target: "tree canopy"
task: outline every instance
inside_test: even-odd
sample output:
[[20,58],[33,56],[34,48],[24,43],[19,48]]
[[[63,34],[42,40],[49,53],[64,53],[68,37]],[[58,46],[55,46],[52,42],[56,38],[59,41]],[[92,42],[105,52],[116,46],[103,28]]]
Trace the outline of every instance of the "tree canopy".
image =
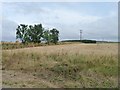
[[45,30],[42,26],[42,24],[36,24],[38,25],[34,24],[36,25],[30,25],[20,24],[16,29],[16,39],[20,39],[22,42],[23,43],[32,42],[36,43],[40,43],[42,39],[43,40],[46,41],[47,45],[48,44],[51,42],[57,44],[57,43],[59,39],[59,31],[55,28],[54,28],[50,30]]

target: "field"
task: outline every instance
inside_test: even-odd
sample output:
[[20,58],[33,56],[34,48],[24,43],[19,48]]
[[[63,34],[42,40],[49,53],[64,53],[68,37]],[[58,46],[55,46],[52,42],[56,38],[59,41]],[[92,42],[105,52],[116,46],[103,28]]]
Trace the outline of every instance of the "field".
[[33,47],[17,49],[7,50],[2,50],[2,77],[2,81],[3,87],[17,87],[42,88],[47,88],[45,87],[52,88],[84,88],[82,87],[89,88],[107,88],[114,87],[112,88],[118,87],[118,51],[118,47],[117,43],[101,43],[97,44],[73,44],[57,45],[47,46]]

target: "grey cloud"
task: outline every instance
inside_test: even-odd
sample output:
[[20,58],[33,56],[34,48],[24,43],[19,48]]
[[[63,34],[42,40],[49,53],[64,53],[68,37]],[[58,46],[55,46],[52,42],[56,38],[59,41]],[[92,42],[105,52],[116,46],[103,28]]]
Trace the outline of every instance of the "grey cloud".
[[33,3],[29,2],[20,2],[22,3],[18,2],[20,3],[4,3],[3,6],[3,10],[5,6],[5,8],[11,8],[12,10],[10,11],[19,15],[20,14],[28,15],[32,14],[36,14],[40,13],[38,14],[43,13],[48,13],[49,11],[45,9],[40,7],[38,2],[31,2]]
[[[66,20],[63,19],[67,17],[67,14],[65,17],[64,14],[61,20],[59,20],[62,13],[57,13],[59,14],[54,13],[52,9],[49,12],[49,7],[48,9],[42,8],[39,6],[42,4],[38,3],[30,3],[26,2],[28,3],[13,3],[12,6],[10,2],[7,7],[7,5],[4,5],[8,8],[12,8],[8,11],[10,11],[14,14],[15,14],[17,18],[14,18],[10,20],[14,20],[18,21],[18,23],[24,22],[33,23],[41,23],[49,28],[48,26],[55,27],[60,31],[60,40],[67,39],[79,39],[79,30],[82,29],[83,31],[83,38],[86,39],[100,39],[100,40],[104,38],[104,39],[109,40],[116,40],[118,38],[117,33],[118,33],[117,28],[117,17],[108,17],[98,20],[97,21],[88,23],[78,22],[79,17],[75,19],[74,17],[70,17],[71,19]],[[3,20],[3,37],[2,35],[3,40],[15,40],[15,31],[17,23],[14,22],[9,20]],[[5,12],[8,12],[5,14],[8,15],[8,13],[11,14],[10,12],[5,11]],[[11,16],[10,18],[14,16],[12,14]],[[65,11],[63,12],[67,12],[69,11]],[[74,13],[73,16],[75,16]],[[59,9],[58,12],[60,11]],[[42,14],[43,13],[45,14]]]
[[3,19],[2,22],[2,41],[15,41],[15,36],[16,36],[15,32],[17,25],[18,24],[14,22],[6,19]]
[[91,23],[85,24],[84,24],[81,22],[77,24],[67,25],[59,23],[54,24],[56,23],[50,24],[51,25],[55,25],[60,31],[60,37],[61,41],[63,39],[79,39],[80,32],[79,34],[80,29],[84,30],[83,31],[83,39],[89,39],[104,40],[102,39],[106,40],[110,40],[117,41],[118,39],[118,27],[117,16],[113,16],[115,17],[105,17],[101,19]]
[[[88,35],[88,38],[90,36],[94,38],[102,39],[109,40],[117,40],[118,38],[118,26],[117,22],[118,24],[117,20],[117,16],[115,17],[107,17],[97,21],[88,25],[87,24],[85,28],[84,26],[84,30],[86,30],[86,33],[90,33]],[[87,35],[86,36],[87,38]]]

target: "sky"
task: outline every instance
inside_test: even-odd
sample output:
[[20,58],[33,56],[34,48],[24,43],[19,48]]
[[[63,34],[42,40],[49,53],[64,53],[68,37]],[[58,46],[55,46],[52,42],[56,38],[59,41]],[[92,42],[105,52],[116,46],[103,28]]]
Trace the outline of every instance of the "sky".
[[118,39],[118,3],[116,2],[5,2],[3,3],[2,4],[2,41],[15,41],[16,33],[15,35],[16,31],[17,25],[22,24],[26,24],[30,25],[37,24],[41,23],[42,24],[44,28],[49,29],[55,28],[59,30],[60,33],[59,38],[60,40],[77,39],[77,40],[80,39],[80,30],[82,30],[82,39],[102,40],[115,41],[119,40]]

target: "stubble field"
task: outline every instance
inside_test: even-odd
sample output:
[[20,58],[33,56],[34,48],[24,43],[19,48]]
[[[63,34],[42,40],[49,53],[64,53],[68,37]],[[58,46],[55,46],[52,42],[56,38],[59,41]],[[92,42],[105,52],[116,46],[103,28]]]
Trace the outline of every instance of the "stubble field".
[[118,85],[118,47],[117,43],[103,43],[99,44],[70,44],[62,45],[44,46],[27,48],[8,50],[2,50],[2,81],[3,87],[17,87],[42,88],[47,88],[45,87],[52,88],[84,88],[82,87],[89,88],[104,88],[117,87]]

